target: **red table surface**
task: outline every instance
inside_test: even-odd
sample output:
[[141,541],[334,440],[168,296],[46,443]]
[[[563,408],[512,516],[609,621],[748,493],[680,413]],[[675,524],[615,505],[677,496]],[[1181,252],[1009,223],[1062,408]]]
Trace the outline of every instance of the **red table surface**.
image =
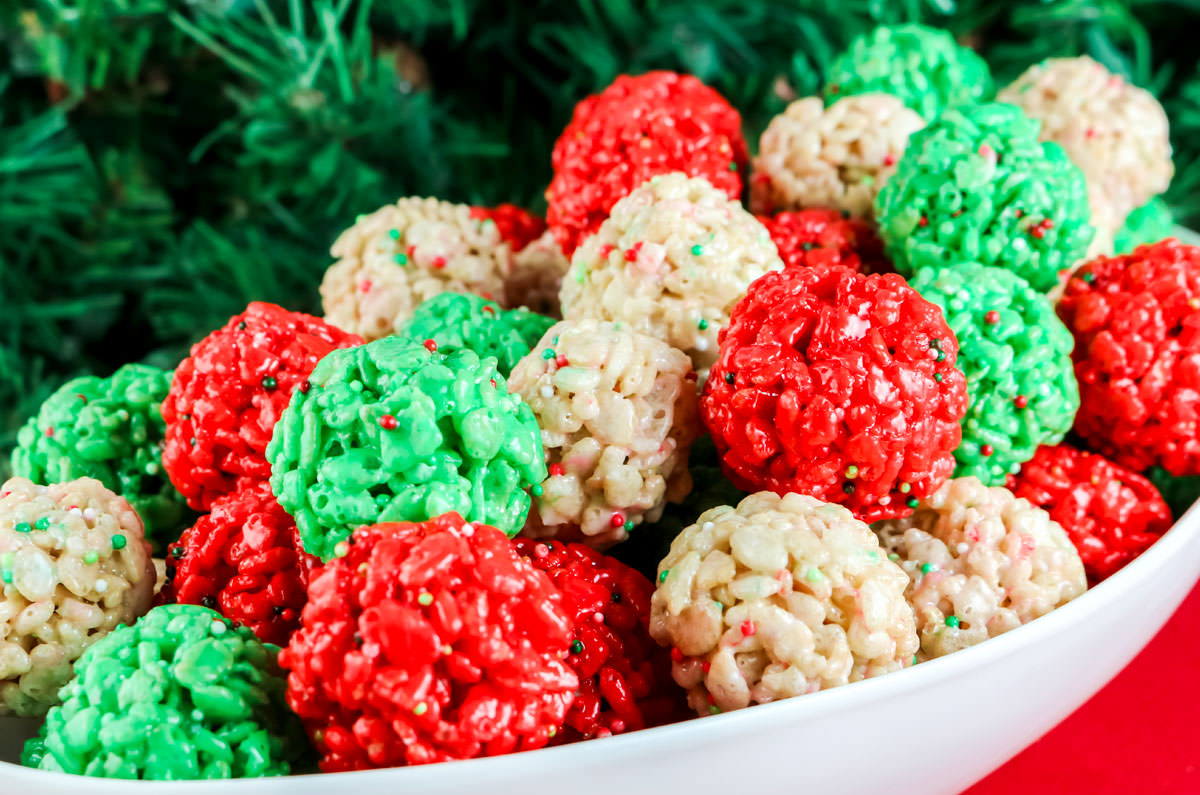
[[963,795],[1036,795],[1040,793],[1073,794],[1200,793],[1200,589],[1199,585],[1145,650],[1106,687],[1042,739],[969,790]]

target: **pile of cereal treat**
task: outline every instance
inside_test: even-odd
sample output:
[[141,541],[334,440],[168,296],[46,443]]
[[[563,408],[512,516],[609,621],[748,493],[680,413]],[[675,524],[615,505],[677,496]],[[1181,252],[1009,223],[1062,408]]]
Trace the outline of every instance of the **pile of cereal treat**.
[[941,31],[900,25],[857,40],[833,65],[824,97],[799,98],[767,126],[752,157],[736,109],[695,78],[666,72],[623,77],[580,104],[554,147],[545,221],[509,204],[488,209],[410,197],[362,216],[336,240],[323,284],[324,320],[259,302],[201,339],[172,373],[138,364],[64,384],[27,423],[0,499],[0,714],[46,717],[23,757],[29,766],[96,776],[181,779],[353,770],[495,755],[597,738],[804,694],[899,670],[985,641],[1057,608],[1121,568],[1159,538],[1182,507],[1200,479],[1200,249],[1161,239],[1160,194],[1173,173],[1164,114],[1154,98],[1086,58],[1045,61],[996,92],[984,61]]

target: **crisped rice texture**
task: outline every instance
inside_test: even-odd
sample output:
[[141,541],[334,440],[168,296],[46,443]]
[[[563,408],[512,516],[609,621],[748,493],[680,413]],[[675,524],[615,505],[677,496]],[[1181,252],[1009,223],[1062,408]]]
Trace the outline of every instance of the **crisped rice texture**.
[[52,394],[21,430],[12,457],[12,473],[39,483],[63,482],[78,478],[94,478],[129,501],[144,524],[147,537],[158,546],[175,539],[184,520],[184,500],[168,479],[161,462],[166,426],[159,406],[168,393],[172,373],[149,365],[126,364],[106,378],[86,376],[70,380]]
[[910,285],[942,310],[959,344],[958,365],[966,377],[970,405],[962,421],[962,442],[955,451],[957,477],[973,475],[988,485],[1004,485],[1006,477],[1032,457],[1040,444],[1058,444],[1071,428],[1079,405],[1079,393],[1071,360],[1072,336],[1055,314],[1049,302],[1019,277],[1005,270],[970,263],[948,269],[921,269]]
[[682,695],[670,679],[670,664],[666,651],[657,645],[649,635],[650,603],[654,587],[644,575],[582,544],[518,538],[513,541],[516,550],[536,568],[547,573],[563,597],[563,607],[575,627],[566,661],[579,679],[578,692],[566,718],[564,731],[554,737],[554,745],[641,729],[669,721],[681,706]]
[[173,484],[195,510],[208,510],[215,500],[239,488],[268,480],[271,468],[264,453],[275,425],[295,389],[306,379],[318,361],[331,350],[361,344],[362,339],[306,314],[289,311],[270,303],[255,302],[197,343],[176,370],[161,411],[167,426],[162,463]]
[[298,389],[277,425],[267,452],[272,468],[271,484],[281,506],[295,518],[305,551],[328,561],[355,527],[379,521],[420,521],[452,510],[514,534],[522,527],[531,501],[525,490],[547,476],[537,424],[529,407],[509,392],[494,365],[466,348],[446,356],[400,337],[390,337],[359,347],[331,352],[317,365],[309,379],[309,389]]
[[210,513],[201,517],[169,550],[166,558],[167,576],[165,600],[206,606],[251,629],[261,641],[284,645],[299,622],[310,572],[320,561],[302,550],[294,521],[278,504],[266,481],[244,487],[213,502]]
[[1094,225],[1117,230],[1129,213],[1166,190],[1173,174],[1167,115],[1153,95],[1118,76],[1087,55],[1070,58],[1051,58],[1033,66],[997,95],[998,100],[1020,106],[1028,116],[1041,122],[1041,139],[1058,142],[1086,177]]
[[1137,472],[1158,464],[1175,476],[1200,474],[1200,247],[1182,245],[1178,240],[1169,239],[1120,257],[1096,259],[1084,265],[1069,281],[1056,310],[1075,337],[1074,361],[1082,401],[1074,428],[1092,450]]
[[793,101],[783,113],[773,118],[761,137],[751,179],[751,207],[759,214],[816,207],[831,207],[868,220],[873,217],[875,195],[891,174],[911,134],[925,125],[925,121],[898,98],[885,94],[863,94],[840,99],[827,108],[818,96]]
[[915,612],[923,659],[937,658],[992,638],[1047,613],[1082,594],[1087,588],[1082,561],[1064,531],[1046,512],[1000,487],[987,487],[974,477],[954,478],[921,503],[912,516],[876,526],[883,545],[907,573],[910,580],[906,595]]
[[320,288],[326,322],[371,341],[395,333],[422,302],[442,292],[474,293],[490,299],[505,300],[505,282],[513,268],[513,250],[496,223],[474,212],[470,206],[426,198],[408,197],[359,218],[355,225],[343,232],[332,246],[331,254],[339,259],[327,270]]
[[1155,198],[1130,212],[1123,225],[1116,233],[1114,244],[1115,254],[1128,254],[1139,246],[1156,243],[1173,235],[1174,221],[1171,209],[1161,197]]
[[544,220],[515,205],[509,204],[502,204],[492,207],[471,207],[471,217],[495,224],[502,239],[508,243],[513,252],[519,252],[548,230]]
[[1009,482],[1008,486],[1014,494],[1047,511],[1052,519],[1062,526],[1080,555],[1090,582],[1098,582],[1112,575],[1156,541],[1172,524],[1171,512],[1154,485],[1144,477],[1108,461],[1104,457],[1064,445],[1041,447]]
[[870,224],[860,219],[844,217],[842,213],[826,208],[813,208],[804,210],[780,212],[771,217],[757,216],[774,242],[785,267],[824,266],[840,265],[858,272],[878,273],[890,270],[890,265],[884,256],[882,243]]
[[493,357],[500,374],[507,378],[518,361],[527,354],[554,322],[549,318],[523,309],[505,310],[497,303],[472,295],[452,293],[443,293],[422,304],[398,332],[418,344],[430,339],[436,343],[438,351],[447,354],[464,348],[474,351],[480,358]]
[[639,332],[657,337],[688,354],[702,375],[716,357],[718,332],[728,323],[729,312],[754,279],[783,265],[766,229],[738,203],[702,179],[675,173],[650,179],[616,204],[606,222],[577,250],[561,291],[563,317],[574,321],[591,318],[624,322]]
[[953,454],[961,439],[960,422],[968,405],[965,378],[956,365],[958,345],[938,308],[925,300],[897,274],[863,276],[842,267],[789,269],[768,274],[756,282],[735,309],[701,400],[701,414],[720,452],[727,475],[741,488],[808,494],[826,501],[844,504],[865,522],[901,515],[950,476],[955,466]]
[[552,232],[546,232],[517,253],[514,258],[513,268],[506,281],[506,304],[512,307],[523,307],[537,313],[557,319],[562,317],[559,296],[563,279],[569,268],[569,264]]
[[687,468],[688,451],[698,431],[696,376],[687,355],[657,339],[607,321],[564,321],[551,328],[514,370],[508,386],[531,407],[539,425],[549,473],[536,494],[535,506],[526,523],[525,534],[537,537],[577,538],[602,549],[627,538],[633,528],[644,521],[657,521],[667,500],[680,501],[692,487]]
[[585,238],[596,231],[618,201],[653,176],[676,171],[703,178],[731,200],[739,200],[748,156],[739,114],[724,98],[692,76],[657,70],[638,76],[621,75],[601,93],[582,100],[574,109],[572,120],[555,143],[552,155],[554,176],[546,192],[548,207],[547,220],[565,254],[570,257]]
[[898,271],[908,277],[924,266],[946,267],[969,262],[1008,268],[1044,293],[1057,285],[1059,271],[1072,267],[1085,254],[1092,237],[1084,176],[1056,143],[1037,141],[1039,125],[1016,107],[1000,102],[950,109],[924,129],[913,134],[896,170],[876,198],[876,216],[883,239]]
[[86,648],[122,623],[131,623],[150,608],[156,577],[140,519],[127,502],[90,477],[41,487],[23,478],[12,478],[0,488],[0,715],[39,716],[58,701],[58,690],[71,678],[71,666]]
[[677,538],[660,566],[659,583],[652,600],[651,633],[660,644],[672,646],[673,678],[688,691],[689,704],[701,715],[797,696],[901,669],[910,662],[918,646],[913,614],[903,597],[907,579],[901,569],[886,559],[870,529],[842,507],[802,495],[761,492],[746,498],[735,508],[726,505],[705,512]]
[[520,557],[504,534],[486,525],[469,525],[453,512],[420,525],[406,523],[366,526],[356,530],[346,556],[333,560],[313,575],[302,625],[279,658],[288,671],[288,702],[314,738],[324,772],[421,764],[540,748],[561,731],[579,682],[567,661],[573,626],[560,594],[548,576]]
[[247,628],[234,626],[212,610],[190,605],[156,606],[134,625],[119,628],[89,648],[76,665],[76,678],[62,690],[63,704],[50,710],[42,736],[27,743],[22,763],[43,770],[109,778],[159,780],[214,779],[286,775],[308,750],[300,725],[284,704],[285,680],[276,662],[276,649],[260,642]]
[[898,97],[911,109],[927,120],[932,120],[950,107],[989,100],[994,90],[992,79],[986,62],[970,48],[958,44],[949,32],[918,24],[904,24],[892,26],[879,26],[871,32],[859,36],[829,67],[825,92],[827,100],[870,92],[883,92]]
[[1184,515],[1200,497],[1200,475],[1178,477],[1172,476],[1160,467],[1153,467],[1149,473],[1149,478],[1169,507],[1174,518],[1178,519]]

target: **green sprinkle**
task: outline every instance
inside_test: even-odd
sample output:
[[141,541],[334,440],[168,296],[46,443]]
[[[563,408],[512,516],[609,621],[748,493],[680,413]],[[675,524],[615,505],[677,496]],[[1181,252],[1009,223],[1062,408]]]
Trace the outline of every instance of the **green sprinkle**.
[[806,573],[806,579],[810,582],[816,583],[823,579],[822,573],[816,567],[810,567]]
[[843,490],[847,495],[851,495],[855,493],[856,489],[855,484],[847,482],[842,485]]
[[265,376],[261,382],[263,388],[269,390],[274,390],[278,384],[277,379],[271,376]]
[[111,539],[111,543],[114,550],[120,550],[125,548],[127,544],[127,540],[125,536],[121,534],[114,534]]
[[939,349],[936,353],[935,358],[934,356],[935,361],[939,363],[945,360],[946,356],[944,352]]
[[859,473],[859,468],[855,465],[848,465],[845,470],[845,477],[849,479],[853,479],[857,477]]
[[951,615],[945,618],[945,624],[947,627],[956,629],[959,628],[960,622],[957,616]]
[[28,533],[32,531],[32,526],[27,522],[21,522],[14,525],[14,530],[19,533]]
[[34,524],[34,528],[38,530],[47,530],[50,526],[50,519],[47,517],[40,517]]
[[408,263],[408,258],[406,254],[402,253],[396,253],[393,257],[394,262],[398,265],[404,266]]
[[736,161],[732,161],[729,163],[728,170],[731,172],[735,172],[739,169]]
[[701,256],[703,253],[703,246],[699,244],[696,244],[691,247],[691,254],[694,256]]
[[936,372],[933,376],[936,382],[941,383],[944,379],[944,374],[940,372]]
[[634,528],[635,524],[632,519],[627,519],[623,526],[624,531],[628,533],[630,531]]
[[917,508],[919,504],[919,500],[914,497],[910,497],[906,502],[907,507],[913,509]]
[[936,570],[936,565],[930,562],[925,562],[920,568],[921,573],[925,575],[929,574],[932,571]]
[[725,382],[732,385],[735,381],[736,377],[735,373],[731,372],[727,372],[724,376]]
[[427,703],[423,701],[417,703],[414,707],[412,711],[415,716],[419,717],[423,715],[427,712],[428,708]]
[[570,648],[570,653],[577,655],[581,653],[584,649],[584,645],[578,638],[572,641]]
[[542,351],[542,359],[546,360],[556,359],[556,353],[552,348],[548,348]]
[[1081,274],[1080,278],[1086,283],[1090,284],[1094,282],[1096,277],[1094,273],[1088,271]]
[[89,565],[94,564],[98,561],[99,557],[98,553],[95,551],[90,551],[85,554],[83,559],[85,563]]
[[889,553],[887,557],[890,561],[895,562],[899,562],[900,558],[899,554],[895,553]]
[[720,714],[722,710],[718,706],[714,705],[709,705],[709,711],[711,715]]
[[393,240],[397,240],[400,238],[401,234],[399,229],[390,229],[388,232],[388,236]]
[[702,331],[707,330],[709,323],[707,319],[701,318],[697,323],[698,329]]
[[540,483],[534,485],[531,489],[531,494],[536,497],[540,497],[544,495],[544,487]]
[[433,595],[428,592],[423,592],[418,595],[417,602],[423,606],[428,606],[433,603],[434,599]]
[[13,573],[11,569],[3,569],[0,573],[0,580],[7,584],[11,584],[13,581]]
[[911,490],[911,484],[907,482],[901,482],[898,488],[901,493],[909,493]]
[[670,571],[669,569],[665,569],[658,575],[658,581],[663,584],[667,579],[669,575]]

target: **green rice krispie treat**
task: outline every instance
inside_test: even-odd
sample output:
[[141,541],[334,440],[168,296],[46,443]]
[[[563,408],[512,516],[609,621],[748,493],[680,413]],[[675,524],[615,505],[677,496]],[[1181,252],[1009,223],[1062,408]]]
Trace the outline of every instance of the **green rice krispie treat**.
[[1057,445],[1071,428],[1080,402],[1071,357],[1073,336],[1058,318],[1049,302],[1018,276],[998,268],[969,264],[947,269],[924,268],[913,279],[910,285],[942,310],[959,343],[958,365],[966,376],[970,404],[962,422],[962,442],[955,452],[957,463],[955,477],[975,476],[988,485],[1004,485],[1007,475],[1016,472],[1024,462],[1032,458],[1039,445]]
[[877,196],[875,214],[883,240],[898,272],[908,277],[924,266],[940,268],[971,262],[1009,269],[1044,293],[1057,285],[1059,272],[1071,268],[1084,256],[1093,235],[1083,174],[1056,143],[1038,141],[1039,124],[1013,105],[994,103],[951,109],[927,127],[913,134],[895,172]]
[[1145,204],[1133,210],[1126,218],[1122,227],[1117,231],[1114,242],[1115,253],[1119,255],[1130,253],[1139,246],[1158,242],[1174,234],[1174,222],[1171,210],[1162,197],[1155,197]]
[[440,353],[447,354],[465,348],[473,351],[481,357],[495,357],[497,370],[507,379],[515,364],[527,354],[554,322],[548,317],[523,309],[505,310],[498,303],[473,295],[446,292],[438,295],[417,306],[412,318],[399,330],[402,336],[420,343],[432,338]]
[[160,408],[170,386],[172,373],[146,364],[126,364],[108,377],[85,376],[69,381],[52,394],[21,430],[12,457],[13,474],[41,484],[63,482],[85,477],[93,478],[129,501],[143,521],[147,538],[159,550],[176,538],[185,521],[185,502],[168,479],[161,462],[165,425]]
[[831,65],[825,91],[827,102],[832,103],[842,97],[871,92],[881,92],[897,96],[927,121],[931,121],[949,107],[989,100],[995,91],[987,63],[970,48],[959,45],[948,32],[918,24],[904,24],[893,26],[880,26],[870,33],[859,36]]
[[276,660],[278,648],[260,642],[249,629],[234,625],[212,610],[194,605],[165,605],[154,609],[132,626],[121,627],[90,647],[76,664],[76,678],[61,690],[62,705],[51,710],[40,735],[26,744],[22,764],[44,770],[109,778],[169,780],[210,779],[286,775],[310,749],[298,720],[284,704],[285,678]]
[[546,478],[540,433],[531,409],[517,395],[511,394],[492,361],[464,348],[444,356],[431,339],[422,344],[391,336],[356,348],[335,350],[322,359],[281,416],[266,454],[272,465],[271,486],[281,506],[295,518],[305,550],[327,561],[345,549],[344,540],[360,525],[392,521],[423,521],[454,510],[469,521],[484,522],[513,536],[524,524],[531,501],[526,490]]

